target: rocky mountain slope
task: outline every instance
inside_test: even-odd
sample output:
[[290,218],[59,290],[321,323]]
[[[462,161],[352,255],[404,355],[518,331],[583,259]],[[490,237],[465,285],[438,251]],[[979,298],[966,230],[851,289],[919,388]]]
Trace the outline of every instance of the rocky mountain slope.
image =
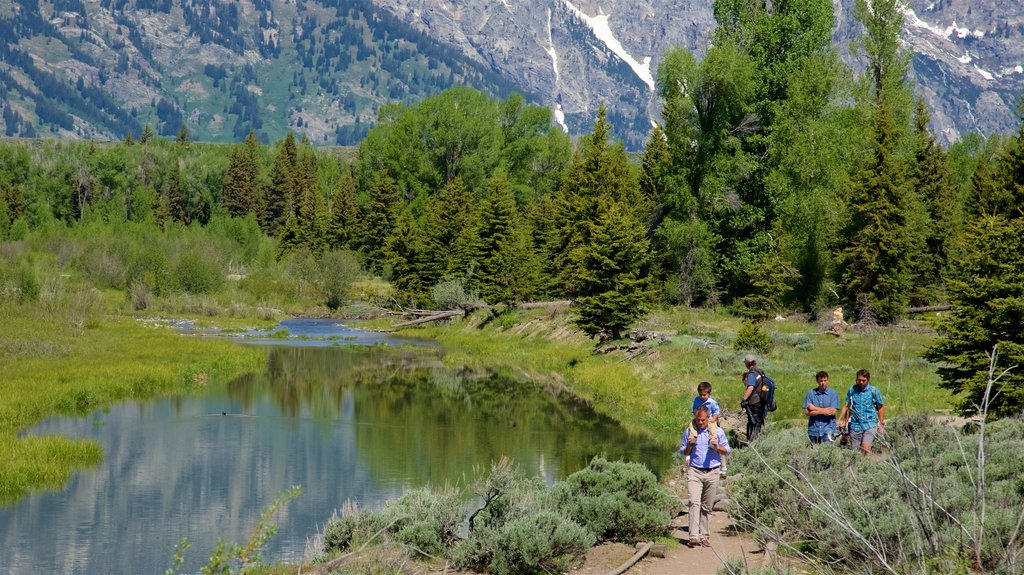
[[[186,124],[195,139],[235,142],[251,129],[270,141],[290,130],[305,133],[318,144],[357,142],[375,118],[380,105],[390,101],[414,101],[453,85],[467,84],[501,97],[520,90],[532,101],[553,107],[557,122],[574,134],[589,130],[598,104],[606,103],[617,135],[632,149],[641,147],[660,106],[653,89],[660,55],[677,44],[703,54],[714,22],[708,0],[47,0],[0,0],[0,128],[8,135],[118,138],[149,123],[168,136]],[[1017,125],[1013,111],[1024,86],[1024,4],[1014,0],[913,0],[906,10],[905,45],[912,50],[915,81],[933,111],[934,128],[948,143],[967,131],[1008,132]],[[857,32],[851,13],[853,0],[834,0],[836,15],[835,44],[855,68],[848,44]]]

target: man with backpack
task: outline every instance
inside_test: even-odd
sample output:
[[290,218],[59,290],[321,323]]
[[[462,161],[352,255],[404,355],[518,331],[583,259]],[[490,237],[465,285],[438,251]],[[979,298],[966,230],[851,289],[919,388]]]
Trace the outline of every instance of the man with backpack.
[[747,371],[743,376],[745,390],[741,404],[747,416],[747,441],[753,441],[759,435],[764,424],[766,412],[774,409],[774,381],[765,374],[756,364],[756,358],[752,355],[746,355],[744,361]]
[[870,384],[870,371],[861,368],[856,374],[856,384],[850,387],[846,395],[846,402],[843,406],[838,419],[838,424],[842,427],[849,426],[849,449],[860,449],[863,454],[869,454],[875,436],[884,432],[884,401],[880,390]]

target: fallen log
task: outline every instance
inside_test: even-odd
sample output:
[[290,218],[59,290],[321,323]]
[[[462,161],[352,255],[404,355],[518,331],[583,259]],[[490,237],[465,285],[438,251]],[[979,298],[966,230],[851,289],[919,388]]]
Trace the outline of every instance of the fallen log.
[[517,306],[521,309],[553,308],[560,307],[566,307],[570,306],[572,302],[569,300],[557,300],[559,301],[527,302],[521,303]]
[[924,313],[942,311],[946,311],[955,309],[952,305],[946,304],[940,305],[912,307],[907,309],[907,314]]
[[632,557],[623,564],[614,570],[608,573],[607,575],[620,575],[629,569],[649,552],[654,544],[653,542],[647,542],[642,545]]
[[465,316],[465,310],[450,310],[432,315],[409,321],[396,324],[391,328],[397,329],[430,322],[457,316]]

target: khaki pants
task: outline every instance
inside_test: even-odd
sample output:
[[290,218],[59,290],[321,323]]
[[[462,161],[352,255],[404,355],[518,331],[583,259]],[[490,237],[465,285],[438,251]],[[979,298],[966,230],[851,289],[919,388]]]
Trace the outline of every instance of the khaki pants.
[[689,537],[690,541],[708,539],[710,535],[710,519],[717,492],[721,470],[715,468],[708,470],[689,466],[687,473],[687,481],[689,501]]

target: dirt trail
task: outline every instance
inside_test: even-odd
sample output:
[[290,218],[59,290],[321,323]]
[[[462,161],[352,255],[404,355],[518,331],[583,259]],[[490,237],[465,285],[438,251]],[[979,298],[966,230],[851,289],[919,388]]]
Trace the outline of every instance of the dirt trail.
[[[664,558],[647,556],[629,569],[625,575],[715,575],[728,557],[743,557],[749,569],[767,564],[771,559],[749,535],[737,533],[732,529],[733,522],[726,512],[713,512],[711,548],[690,548],[686,546],[688,518],[685,512],[672,521],[672,537],[680,543],[669,548]],[[570,572],[571,575],[603,575],[610,572],[628,560],[635,553],[635,548],[624,544],[601,544],[590,551],[583,566]]]

